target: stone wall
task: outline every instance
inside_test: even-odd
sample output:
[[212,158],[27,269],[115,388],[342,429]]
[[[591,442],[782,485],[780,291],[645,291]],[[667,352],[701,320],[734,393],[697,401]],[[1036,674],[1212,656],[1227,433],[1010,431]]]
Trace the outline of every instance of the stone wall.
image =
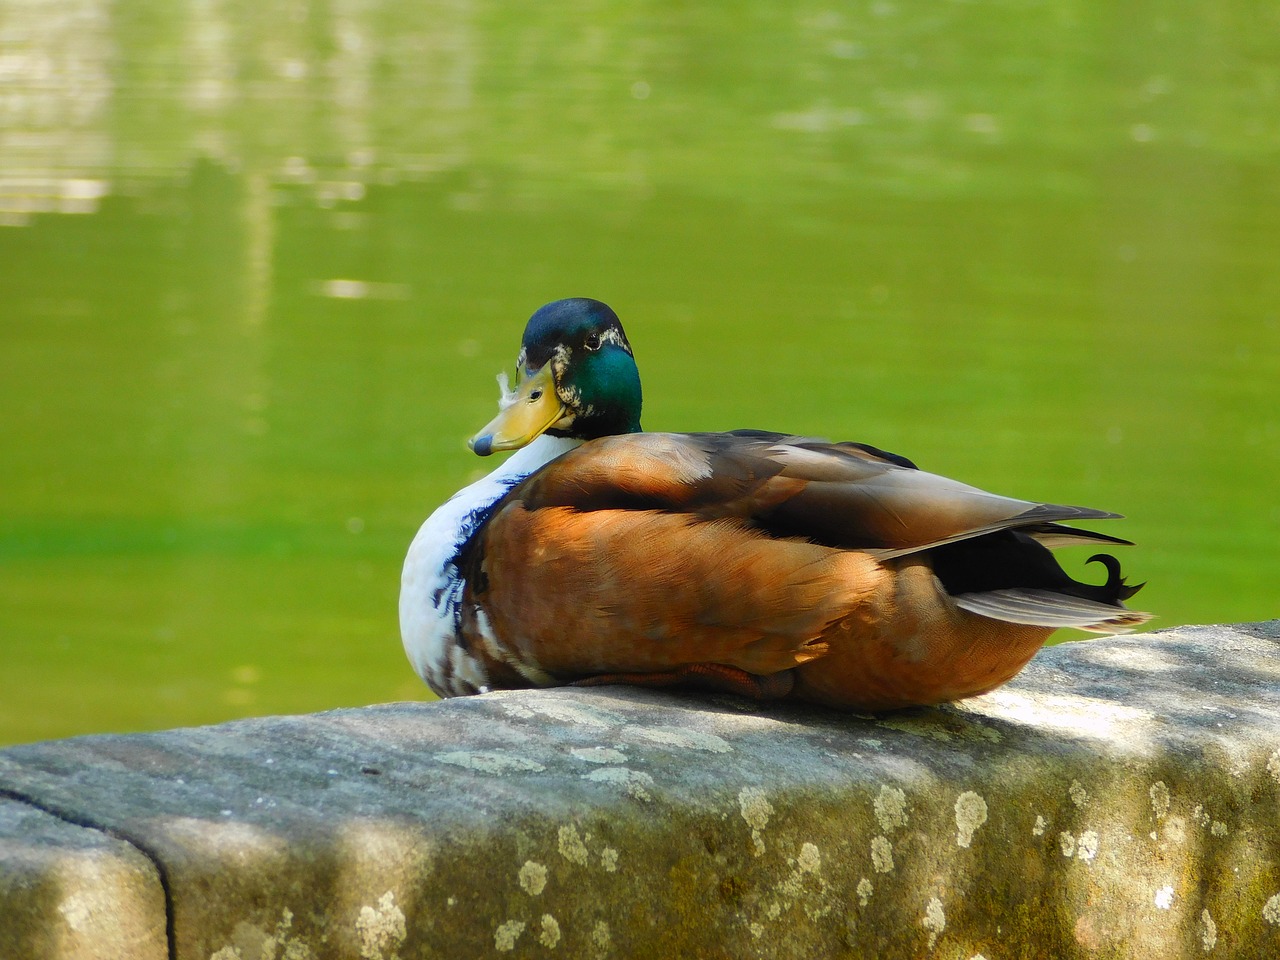
[[497,957],[1042,958],[1280,957],[1280,621],[1226,627],[1197,627],[1048,648],[1010,686],[959,705],[872,718],[619,688],[512,692],[431,704],[404,703],[141,735],[83,737],[0,750],[0,958],[198,958],[202,960],[285,960]]

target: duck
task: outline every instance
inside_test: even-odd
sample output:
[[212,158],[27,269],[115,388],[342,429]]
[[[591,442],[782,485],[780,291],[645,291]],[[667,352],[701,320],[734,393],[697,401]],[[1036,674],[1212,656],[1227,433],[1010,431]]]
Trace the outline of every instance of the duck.
[[1127,633],[1151,617],[1124,604],[1142,585],[1128,586],[1114,554],[1091,556],[1106,572],[1105,583],[1090,584],[1068,576],[1051,551],[1067,545],[1132,545],[1130,541],[1074,526],[1074,522],[1117,519],[1113,512],[1004,497],[918,468],[914,461],[873,446],[751,429],[714,433],[645,432],[641,428],[642,388],[633,350],[616,312],[600,300],[573,297],[545,304],[530,316],[520,345],[515,388],[501,375],[499,413],[468,441],[477,456],[513,452],[497,469],[461,490],[427,518],[411,542],[403,569],[398,610],[404,649],[415,671],[440,698],[511,689],[612,684],[699,689],[869,713],[938,704],[987,693],[1014,677],[1058,628],[1100,633]]

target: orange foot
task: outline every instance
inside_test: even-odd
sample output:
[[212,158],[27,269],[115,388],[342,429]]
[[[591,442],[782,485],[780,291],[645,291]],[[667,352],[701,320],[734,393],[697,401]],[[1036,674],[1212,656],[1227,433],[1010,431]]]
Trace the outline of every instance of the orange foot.
[[734,667],[713,663],[699,663],[679,667],[669,671],[645,673],[619,673],[598,675],[571,682],[570,686],[590,686],[620,684],[648,687],[660,687],[679,686],[734,694],[761,701],[781,698],[790,693],[794,684],[792,672],[788,670],[764,676],[751,674]]

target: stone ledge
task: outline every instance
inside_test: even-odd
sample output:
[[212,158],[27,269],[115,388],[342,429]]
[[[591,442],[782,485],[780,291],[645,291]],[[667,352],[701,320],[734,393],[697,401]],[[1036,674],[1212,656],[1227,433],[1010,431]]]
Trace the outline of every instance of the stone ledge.
[[125,958],[160,960],[167,957],[165,893],[154,865],[133,846],[98,830],[78,826],[21,802],[0,798],[0,958],[71,957],[98,960]]
[[0,912],[0,957],[172,956],[205,960],[460,957],[867,957],[889,958],[1260,957],[1280,954],[1280,621],[1229,627],[1198,627],[1059,646],[1042,652],[1013,684],[960,705],[873,718],[617,688],[510,692],[432,704],[396,704],[141,735],[83,737],[0,750]]

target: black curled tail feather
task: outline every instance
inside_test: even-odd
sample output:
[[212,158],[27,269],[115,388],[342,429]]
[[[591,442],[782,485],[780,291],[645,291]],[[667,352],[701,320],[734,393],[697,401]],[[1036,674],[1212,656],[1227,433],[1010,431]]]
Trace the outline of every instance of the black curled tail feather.
[[1118,604],[1134,595],[1144,586],[1146,582],[1131,586],[1127,585],[1125,579],[1122,574],[1120,561],[1114,556],[1109,554],[1095,554],[1088,559],[1087,563],[1099,562],[1106,568],[1108,575],[1106,583],[1094,588],[1096,598],[1108,603]]

